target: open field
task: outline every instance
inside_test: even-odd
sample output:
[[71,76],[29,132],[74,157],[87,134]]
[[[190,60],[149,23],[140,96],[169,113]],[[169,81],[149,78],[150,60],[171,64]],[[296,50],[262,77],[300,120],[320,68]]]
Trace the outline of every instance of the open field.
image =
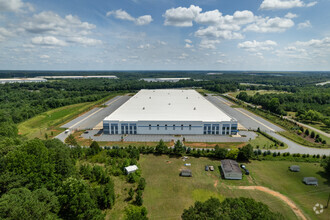
[[[212,196],[222,199],[225,197],[236,197],[240,196],[251,197],[259,201],[266,203],[274,211],[282,213],[286,219],[297,219],[291,209],[281,201],[275,197],[259,191],[238,189],[234,189],[235,186],[245,186],[260,185],[268,187],[285,195],[295,202],[307,217],[315,219],[326,219],[330,213],[329,210],[325,210],[322,215],[315,215],[312,208],[317,203],[321,203],[325,205],[327,197],[330,192],[329,183],[322,175],[322,169],[318,164],[297,162],[293,164],[301,165],[301,173],[292,173],[288,171],[288,166],[294,163],[286,161],[253,161],[246,166],[250,170],[251,176],[244,176],[242,180],[237,181],[233,180],[224,180],[220,178],[219,167],[220,161],[206,158],[190,158],[185,162],[178,158],[171,158],[167,156],[141,155],[140,164],[142,168],[142,176],[146,179],[147,185],[144,194],[144,205],[147,207],[150,219],[179,219],[184,209],[192,205],[197,200],[205,200]],[[319,187],[303,185],[302,178],[306,176],[314,176],[318,178],[319,182]],[[193,173],[193,177],[189,178],[184,178],[179,176],[180,169],[186,168],[183,164],[187,162],[192,164],[190,168]],[[216,167],[215,171],[204,171],[204,165],[212,165]]]
[[259,95],[268,94],[272,94],[289,93],[284,91],[268,90],[242,90],[240,91],[228,93],[231,96],[236,98],[236,96],[241,92],[245,92],[250,96],[252,96],[256,94],[257,93],[261,94]]
[[[49,137],[53,137],[65,130],[64,128],[60,128],[60,125],[65,123],[71,120],[89,110],[94,107],[115,96],[119,93],[114,93],[102,99],[95,102],[89,102],[70,105],[50,110],[46,112],[40,114],[28,120],[23,122],[18,125],[18,129],[20,134],[30,139],[35,137],[40,138],[44,138],[46,132],[49,136]],[[51,131],[53,131],[53,136],[50,136]]]

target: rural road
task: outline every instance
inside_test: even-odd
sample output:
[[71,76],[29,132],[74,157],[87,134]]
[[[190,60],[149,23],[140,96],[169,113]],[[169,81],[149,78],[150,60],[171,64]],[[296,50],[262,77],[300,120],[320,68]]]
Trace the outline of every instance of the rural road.
[[293,201],[292,201],[286,196],[276,191],[270,189],[266,187],[260,186],[239,186],[236,188],[240,189],[251,190],[258,190],[266,193],[276,197],[278,198],[287,204],[292,210],[299,219],[307,220],[307,219],[302,212],[296,205]]
[[293,119],[286,117],[285,117],[286,119],[296,123],[299,125],[315,131],[325,136],[330,138],[330,134],[329,134],[325,132],[320,130],[313,127],[297,121]]

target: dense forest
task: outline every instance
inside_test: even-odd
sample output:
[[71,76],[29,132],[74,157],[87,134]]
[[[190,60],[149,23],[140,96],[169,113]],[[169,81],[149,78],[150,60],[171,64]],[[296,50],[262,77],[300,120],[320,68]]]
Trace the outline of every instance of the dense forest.
[[126,176],[123,167],[136,164],[139,159],[139,150],[131,148],[124,150],[120,149],[102,150],[97,142],[93,142],[89,148],[82,148],[78,146],[68,146],[57,139],[45,140],[36,139],[30,140],[24,140],[18,135],[16,126],[10,118],[0,117],[0,219],[104,219],[106,215],[105,210],[111,210],[116,202],[113,177],[122,176],[132,187],[129,192],[130,205],[127,209],[127,219],[136,216],[146,216],[147,212],[143,205],[142,194],[146,184],[144,179],[140,177],[140,171]]
[[[306,114],[310,109],[319,112],[325,117],[329,116],[329,86],[319,87],[311,84],[324,81],[329,80],[330,74],[325,72],[313,73],[266,73],[258,72],[254,73],[250,72],[222,72],[217,75],[207,75],[205,71],[176,71],[170,72],[166,71],[114,72],[54,72],[22,71],[0,71],[0,77],[31,77],[45,75],[114,75],[120,78],[115,80],[103,79],[72,79],[50,80],[46,82],[36,83],[24,83],[4,84],[0,85],[0,113],[9,117],[16,123],[26,120],[38,114],[54,108],[79,103],[96,101],[107,96],[112,92],[117,92],[125,91],[134,92],[141,89],[179,88],[188,87],[201,88],[220,93],[246,89],[255,90],[259,89],[285,91],[290,93],[284,94],[279,94],[257,95],[253,97],[240,96],[239,98],[246,101],[265,106],[265,108],[276,113],[285,114],[284,111],[294,111],[298,112],[298,116]],[[168,82],[146,82],[140,79],[149,77],[190,77],[192,80],[182,80],[176,83]],[[272,98],[277,98],[281,107],[273,109],[273,106],[268,106],[268,100],[278,101]]]
[[256,105],[261,105],[265,109],[277,114],[282,115],[287,115],[287,112],[296,112],[296,118],[302,121],[318,121],[323,122],[326,126],[330,127],[330,88],[329,84],[324,86],[313,86],[315,87],[308,86],[297,88],[296,92],[286,93],[281,93],[263,94],[257,93],[253,96],[249,96],[246,92],[240,92],[237,96],[237,98],[246,102],[252,103]]

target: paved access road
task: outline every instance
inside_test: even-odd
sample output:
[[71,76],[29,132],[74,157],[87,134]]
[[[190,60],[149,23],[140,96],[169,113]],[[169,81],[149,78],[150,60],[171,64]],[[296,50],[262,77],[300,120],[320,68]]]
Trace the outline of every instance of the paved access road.
[[246,128],[256,130],[259,126],[262,131],[268,132],[268,134],[281,141],[288,145],[288,148],[283,150],[269,150],[274,152],[279,152],[283,153],[285,152],[305,154],[311,154],[330,155],[330,149],[311,148],[300,145],[276,133],[279,131],[283,131],[283,129],[264,119],[244,109],[240,108],[234,108],[230,107],[230,101],[218,96],[214,96],[208,95],[206,98],[216,106],[230,116],[236,118],[239,122],[241,124]]
[[126,95],[124,96],[117,96],[106,102],[107,103],[103,104],[108,106],[104,108],[94,108],[91,110],[62,126],[60,127],[65,128],[71,130],[67,133],[63,132],[56,136],[56,138],[57,138],[64,142],[64,141],[69,135],[73,130],[79,130],[92,129],[97,125],[102,122],[102,120],[113,112],[117,109],[131,97]]
[[219,96],[215,96],[209,95],[206,98],[217,107],[228,115],[238,120],[238,122],[242,125],[247,129],[258,130],[258,126],[262,131],[269,131],[274,132],[283,131],[283,129],[264,119],[242,108],[233,108],[228,104],[234,104],[229,101]]
[[101,122],[104,118],[108,116],[123,104],[127,101],[128,101],[131,96],[130,96],[124,95],[126,96],[117,96],[114,98],[106,102],[104,105],[107,105],[107,107],[101,108],[95,108],[84,114],[66,124],[60,127],[64,128],[67,128],[71,130],[75,130],[77,129],[79,130],[92,129]]

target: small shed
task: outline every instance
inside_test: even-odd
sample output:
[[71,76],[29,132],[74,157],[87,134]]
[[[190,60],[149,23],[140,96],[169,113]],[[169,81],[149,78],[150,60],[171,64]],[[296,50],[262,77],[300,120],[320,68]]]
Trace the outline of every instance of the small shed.
[[127,175],[128,174],[129,174],[134,172],[139,169],[138,168],[136,165],[132,165],[130,166],[124,168],[124,169]]
[[180,176],[185,177],[192,177],[192,171],[188,169],[184,169],[186,170],[183,170],[180,172]]
[[242,179],[242,172],[240,168],[238,163],[236,161],[228,159],[224,159],[226,160],[221,160],[221,169],[223,173],[225,179],[231,179],[238,180]]
[[300,172],[300,166],[296,165],[292,165],[289,167],[290,171],[295,172]]
[[318,180],[314,177],[305,177],[304,176],[303,181],[306,185],[318,185]]

